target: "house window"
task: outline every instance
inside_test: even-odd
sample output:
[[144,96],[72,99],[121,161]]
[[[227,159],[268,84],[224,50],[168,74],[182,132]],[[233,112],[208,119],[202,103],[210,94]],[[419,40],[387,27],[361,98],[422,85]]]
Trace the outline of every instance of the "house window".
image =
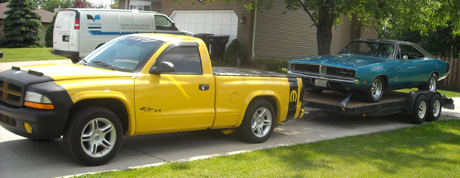
[[131,0],[129,3],[129,8],[133,10],[146,11],[151,11],[151,2],[147,0]]

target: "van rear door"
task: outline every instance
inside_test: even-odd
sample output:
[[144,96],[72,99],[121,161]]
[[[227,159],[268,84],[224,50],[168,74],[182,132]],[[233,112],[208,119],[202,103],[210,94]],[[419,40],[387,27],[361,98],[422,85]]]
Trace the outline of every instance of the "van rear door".
[[77,40],[76,36],[77,36],[75,31],[79,30],[79,19],[76,19],[77,13],[76,11],[66,10],[68,11],[63,11],[59,12],[56,18],[54,27],[53,38],[53,48],[56,54],[68,57],[73,57],[78,51]]

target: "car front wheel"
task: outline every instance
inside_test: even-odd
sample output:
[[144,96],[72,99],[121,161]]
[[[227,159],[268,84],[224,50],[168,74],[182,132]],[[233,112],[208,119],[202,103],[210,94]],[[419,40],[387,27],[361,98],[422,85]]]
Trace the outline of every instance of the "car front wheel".
[[376,77],[371,83],[368,89],[365,94],[366,100],[370,102],[378,102],[382,98],[384,91],[384,82],[382,78],[383,77]]
[[81,109],[75,113],[71,121],[64,134],[64,143],[66,148],[76,161],[86,165],[92,166],[103,165],[112,159],[116,154],[121,145],[122,133],[122,126],[120,121],[114,113],[108,109],[100,107],[90,107]]

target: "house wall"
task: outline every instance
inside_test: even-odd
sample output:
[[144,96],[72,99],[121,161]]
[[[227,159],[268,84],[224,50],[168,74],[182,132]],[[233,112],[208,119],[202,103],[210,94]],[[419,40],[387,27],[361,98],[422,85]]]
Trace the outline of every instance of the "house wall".
[[[255,49],[255,59],[267,59],[271,58],[280,59],[289,59],[313,55],[317,55],[317,51],[316,28],[306,12],[302,10],[294,11],[286,11],[283,1],[272,1],[273,5],[272,9],[266,10],[264,9],[260,11],[256,18]],[[333,27],[332,33],[331,54],[335,54],[350,41],[351,21],[344,17],[343,23],[337,26]],[[365,31],[366,37],[372,37],[373,33]]]
[[218,1],[201,3],[197,1],[184,1],[180,4],[174,1],[168,0],[162,0],[161,12],[169,16],[175,10],[233,10],[240,20],[244,16],[247,22],[238,24],[238,29],[237,38],[240,43],[242,47],[243,59],[250,59],[252,55],[251,47],[252,45],[252,37],[253,21],[254,11],[245,9],[244,5],[249,0],[244,0],[241,2],[231,1],[227,3],[223,1]]

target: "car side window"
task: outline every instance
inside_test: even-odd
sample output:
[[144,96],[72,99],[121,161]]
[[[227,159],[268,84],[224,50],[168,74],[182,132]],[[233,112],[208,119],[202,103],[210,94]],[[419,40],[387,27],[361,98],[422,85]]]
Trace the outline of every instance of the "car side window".
[[164,53],[156,63],[165,61],[170,62],[175,66],[175,70],[174,74],[184,74],[201,75],[202,73],[202,68],[201,59],[198,48],[196,47],[191,46],[188,46],[184,47],[176,47]]
[[175,26],[169,19],[164,16],[159,15],[155,15],[154,18],[156,30],[178,30]]
[[408,45],[400,45],[400,58],[403,58],[403,56],[407,55],[409,60],[417,59],[425,57],[422,53],[413,47]]

